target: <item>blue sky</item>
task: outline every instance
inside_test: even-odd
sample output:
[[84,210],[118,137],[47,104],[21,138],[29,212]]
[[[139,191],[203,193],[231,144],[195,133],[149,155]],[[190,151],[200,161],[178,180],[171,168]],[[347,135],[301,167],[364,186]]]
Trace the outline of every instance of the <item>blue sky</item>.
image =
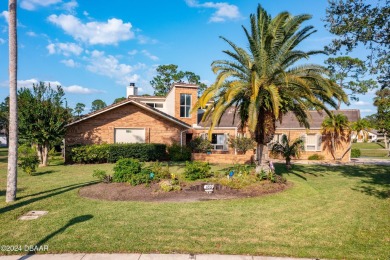
[[[60,84],[65,89],[68,105],[73,108],[78,101],[86,104],[86,110],[90,109],[92,100],[101,99],[110,105],[115,98],[125,96],[127,84],[134,81],[140,89],[140,94],[154,94],[149,82],[155,74],[155,68],[162,64],[177,64],[180,70],[191,71],[201,76],[202,81],[209,85],[216,78],[210,68],[212,61],[226,58],[222,52],[229,47],[218,37],[223,36],[243,47],[247,46],[241,25],[248,26],[250,14],[255,12],[259,3],[273,16],[282,11],[288,11],[294,15],[306,13],[314,16],[307,24],[313,25],[318,31],[299,47],[304,50],[321,49],[332,40],[332,35],[327,32],[321,19],[325,17],[326,0],[296,0],[292,1],[280,0],[267,1],[233,0],[204,1],[200,0],[172,0],[168,1],[154,0],[144,1],[114,0],[109,2],[101,0],[88,1],[74,0],[18,0],[18,42],[19,46],[18,85],[29,87],[40,81],[47,81],[54,85]],[[0,101],[8,95],[8,56],[7,1],[0,1],[0,56],[3,60],[0,64]],[[376,109],[372,106],[373,92],[360,97],[360,102],[352,102],[348,108],[356,108],[361,109],[362,116],[375,113]],[[322,64],[326,56],[315,56],[308,62]],[[364,51],[357,54],[364,59]],[[360,57],[354,53],[350,56]]]

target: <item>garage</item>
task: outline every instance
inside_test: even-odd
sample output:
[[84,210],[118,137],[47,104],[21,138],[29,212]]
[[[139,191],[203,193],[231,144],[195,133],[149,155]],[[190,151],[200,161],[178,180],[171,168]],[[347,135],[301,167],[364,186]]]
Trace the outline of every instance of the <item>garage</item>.
[[145,143],[145,129],[143,128],[116,128],[115,131],[115,143]]

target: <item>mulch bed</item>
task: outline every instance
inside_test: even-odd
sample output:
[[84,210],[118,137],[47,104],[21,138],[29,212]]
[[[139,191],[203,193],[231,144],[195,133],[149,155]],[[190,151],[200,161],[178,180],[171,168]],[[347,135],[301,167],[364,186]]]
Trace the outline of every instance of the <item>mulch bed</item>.
[[135,201],[158,202],[188,202],[214,200],[229,199],[255,197],[280,192],[291,186],[291,183],[282,184],[280,183],[273,183],[266,181],[264,181],[257,184],[251,185],[242,189],[235,189],[217,184],[215,186],[213,193],[209,194],[204,191],[203,186],[207,183],[201,182],[192,183],[186,186],[182,186],[182,190],[178,191],[164,192],[159,189],[159,185],[156,183],[152,184],[148,187],[144,185],[132,186],[126,183],[101,183],[88,186],[81,188],[79,191],[80,196],[88,198],[112,201]]

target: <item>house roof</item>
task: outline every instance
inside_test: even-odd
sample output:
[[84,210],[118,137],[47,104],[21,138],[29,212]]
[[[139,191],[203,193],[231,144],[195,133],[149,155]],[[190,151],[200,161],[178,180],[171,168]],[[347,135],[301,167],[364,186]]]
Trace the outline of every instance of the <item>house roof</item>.
[[187,128],[188,128],[192,127],[190,125],[180,120],[161,111],[151,107],[137,100],[132,98],[127,99],[119,102],[108,106],[96,111],[90,113],[77,120],[74,121],[66,125],[66,127],[76,124],[96,116],[107,112],[111,110],[127,104],[133,104],[143,109],[153,113],[169,120],[170,121]]
[[[276,129],[305,129],[305,127],[299,124],[299,123],[295,116],[292,112],[289,112],[284,115],[282,119],[282,124],[278,120],[276,123]],[[235,112],[235,108],[229,108],[226,113],[224,113],[221,119],[220,124],[216,127],[236,127],[240,126],[240,119],[237,113],[234,117]],[[321,124],[327,115],[323,110],[323,112],[313,111],[309,111],[309,123],[311,129],[317,129],[321,128]],[[350,122],[354,122],[360,119],[360,111],[356,109],[352,109],[348,110],[332,110],[336,114],[345,114]],[[198,124],[203,127],[207,127],[210,126],[210,119],[205,122],[201,122],[202,117],[204,113],[203,111],[202,113],[198,114]]]
[[[234,107],[230,108],[222,115],[219,125],[218,123],[218,127],[239,127],[241,122],[239,116]],[[211,120],[206,120],[208,121],[202,122],[201,120],[204,114],[204,110],[198,113],[198,125],[202,127],[209,127],[210,125]],[[236,115],[234,117],[234,115],[236,111]]]
[[[276,128],[283,129],[304,129],[305,127],[299,124],[299,123],[295,116],[292,112],[288,112],[288,113],[284,115],[282,119],[282,123],[278,122],[276,124]],[[309,111],[309,120],[310,128],[313,129],[317,129],[321,128],[321,125],[323,121],[328,115],[323,111],[324,112],[313,111]],[[352,122],[356,122],[360,117],[360,111],[356,109],[347,109],[345,110],[330,110],[336,114],[343,114],[348,117],[348,121]]]

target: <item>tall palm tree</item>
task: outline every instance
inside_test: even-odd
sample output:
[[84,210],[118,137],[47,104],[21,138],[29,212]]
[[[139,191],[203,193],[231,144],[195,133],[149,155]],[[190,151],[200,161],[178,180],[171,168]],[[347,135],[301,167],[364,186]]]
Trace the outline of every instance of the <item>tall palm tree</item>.
[[271,148],[271,153],[275,155],[281,155],[286,161],[286,168],[289,169],[291,168],[291,161],[292,157],[299,157],[300,153],[300,152],[304,150],[304,141],[300,138],[298,138],[293,141],[286,135],[282,135],[281,142],[277,142],[272,145]]
[[341,147],[341,143],[348,141],[350,134],[350,128],[349,124],[348,119],[344,114],[336,114],[336,115],[332,113],[331,116],[326,117],[322,123],[322,133],[325,144],[325,149],[329,149],[334,160],[338,159],[342,159],[350,148],[350,147],[345,151],[341,157],[336,158],[336,152],[337,148]]
[[17,141],[18,137],[17,110],[17,43],[16,6],[16,0],[9,0],[9,82],[10,86],[9,111],[9,140],[8,163],[7,185],[6,196],[6,202],[11,202],[16,199],[17,183]]
[[326,76],[327,72],[326,68],[318,65],[297,65],[302,59],[306,59],[315,54],[324,53],[320,51],[310,51],[306,52],[296,49],[298,45],[316,31],[310,25],[300,29],[302,23],[310,19],[311,15],[302,15],[294,16],[286,12],[281,13],[273,18],[259,5],[257,9],[257,15],[253,14],[249,17],[251,25],[250,31],[243,27],[249,46],[249,53],[225,38],[221,37],[234,50],[225,50],[224,53],[228,55],[231,60],[217,60],[212,63],[212,69],[217,75],[215,83],[203,93],[195,105],[194,110],[205,106],[208,101],[213,100],[213,105],[208,107],[202,119],[204,121],[211,119],[209,135],[220,120],[225,111],[230,107],[235,107],[240,118],[242,127],[248,127],[257,143],[257,171],[267,167],[266,161],[268,152],[267,145],[272,139],[275,132],[275,122],[281,119],[283,114],[292,111],[300,123],[309,129],[308,111],[310,106],[320,110],[324,110],[329,113],[325,103],[336,109],[338,100],[347,101],[347,97],[343,90]]

